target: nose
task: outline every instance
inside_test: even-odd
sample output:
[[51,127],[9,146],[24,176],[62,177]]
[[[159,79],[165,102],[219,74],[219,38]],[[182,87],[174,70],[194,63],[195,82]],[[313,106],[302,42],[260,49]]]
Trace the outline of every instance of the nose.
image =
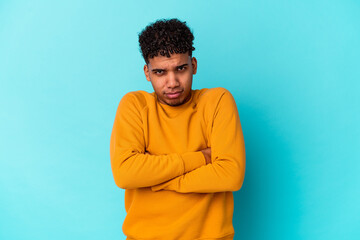
[[173,72],[169,72],[167,78],[168,76],[167,83],[167,87],[172,88],[178,87],[179,85],[179,81],[177,75]]

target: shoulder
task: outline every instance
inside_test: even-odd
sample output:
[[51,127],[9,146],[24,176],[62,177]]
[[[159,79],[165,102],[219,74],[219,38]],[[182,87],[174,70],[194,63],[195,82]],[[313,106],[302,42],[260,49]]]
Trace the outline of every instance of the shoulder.
[[233,97],[229,90],[226,89],[222,87],[218,87],[214,88],[204,89],[199,90],[199,100],[202,101],[210,102],[214,104],[218,103],[223,98],[233,98]]
[[138,91],[134,91],[126,93],[122,98],[119,104],[119,107],[125,105],[129,107],[134,107],[140,110],[144,108],[148,105],[149,102],[154,101],[154,95],[145,91],[140,90]]
[[231,114],[237,112],[237,108],[235,100],[230,91],[226,89],[221,87],[216,87],[218,88],[205,89],[201,89],[200,92],[198,100],[198,107],[203,110],[205,114],[212,118],[218,115],[219,114],[224,114],[226,115]]
[[145,91],[140,90],[138,91],[133,91],[126,93],[122,98],[122,102],[123,100],[128,101],[138,101],[143,102],[141,101],[146,101],[149,96],[151,96],[153,95]]

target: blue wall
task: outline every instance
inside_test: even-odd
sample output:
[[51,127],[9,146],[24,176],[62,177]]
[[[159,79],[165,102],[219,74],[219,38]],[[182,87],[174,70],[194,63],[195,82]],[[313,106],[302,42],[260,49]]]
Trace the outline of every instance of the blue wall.
[[236,99],[244,132],[247,154],[247,168],[243,188],[235,194],[236,207],[234,217],[236,239],[301,239],[305,240],[360,239],[360,129],[358,125],[360,118],[360,2],[355,0],[299,1],[114,1],[10,1],[2,0],[0,7],[0,239],[12,240],[35,239],[124,239],[121,228],[125,213],[123,200],[125,192],[116,187],[112,178],[109,156],[109,140],[117,104],[126,92],[140,89],[152,91],[151,86],[144,78],[142,68],[144,63],[138,50],[137,35],[148,23],[160,18],[177,17],[188,22],[195,35],[195,53],[199,66],[193,88],[222,86],[229,89]]

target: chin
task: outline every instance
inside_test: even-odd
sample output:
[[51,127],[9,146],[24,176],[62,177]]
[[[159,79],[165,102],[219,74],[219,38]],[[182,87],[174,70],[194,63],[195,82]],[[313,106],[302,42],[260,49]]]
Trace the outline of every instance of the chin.
[[170,100],[166,101],[166,104],[172,106],[178,106],[184,104],[185,100],[183,99],[172,99],[174,100]]
[[166,102],[167,105],[172,106],[178,106],[183,104],[183,102],[179,101],[169,101],[171,102]]
[[183,104],[182,102],[178,102],[180,103],[168,104],[171,106],[179,106]]

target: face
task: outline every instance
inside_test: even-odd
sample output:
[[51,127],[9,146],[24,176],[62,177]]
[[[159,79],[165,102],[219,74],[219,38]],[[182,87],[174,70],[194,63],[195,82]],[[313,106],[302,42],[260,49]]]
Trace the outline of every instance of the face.
[[193,75],[196,74],[197,66],[197,61],[195,57],[191,58],[187,52],[183,54],[174,54],[170,55],[170,58],[160,55],[150,59],[148,64],[144,66],[144,72],[147,80],[150,81],[158,98],[159,102],[172,106],[177,106],[186,102],[191,96],[191,91]]

